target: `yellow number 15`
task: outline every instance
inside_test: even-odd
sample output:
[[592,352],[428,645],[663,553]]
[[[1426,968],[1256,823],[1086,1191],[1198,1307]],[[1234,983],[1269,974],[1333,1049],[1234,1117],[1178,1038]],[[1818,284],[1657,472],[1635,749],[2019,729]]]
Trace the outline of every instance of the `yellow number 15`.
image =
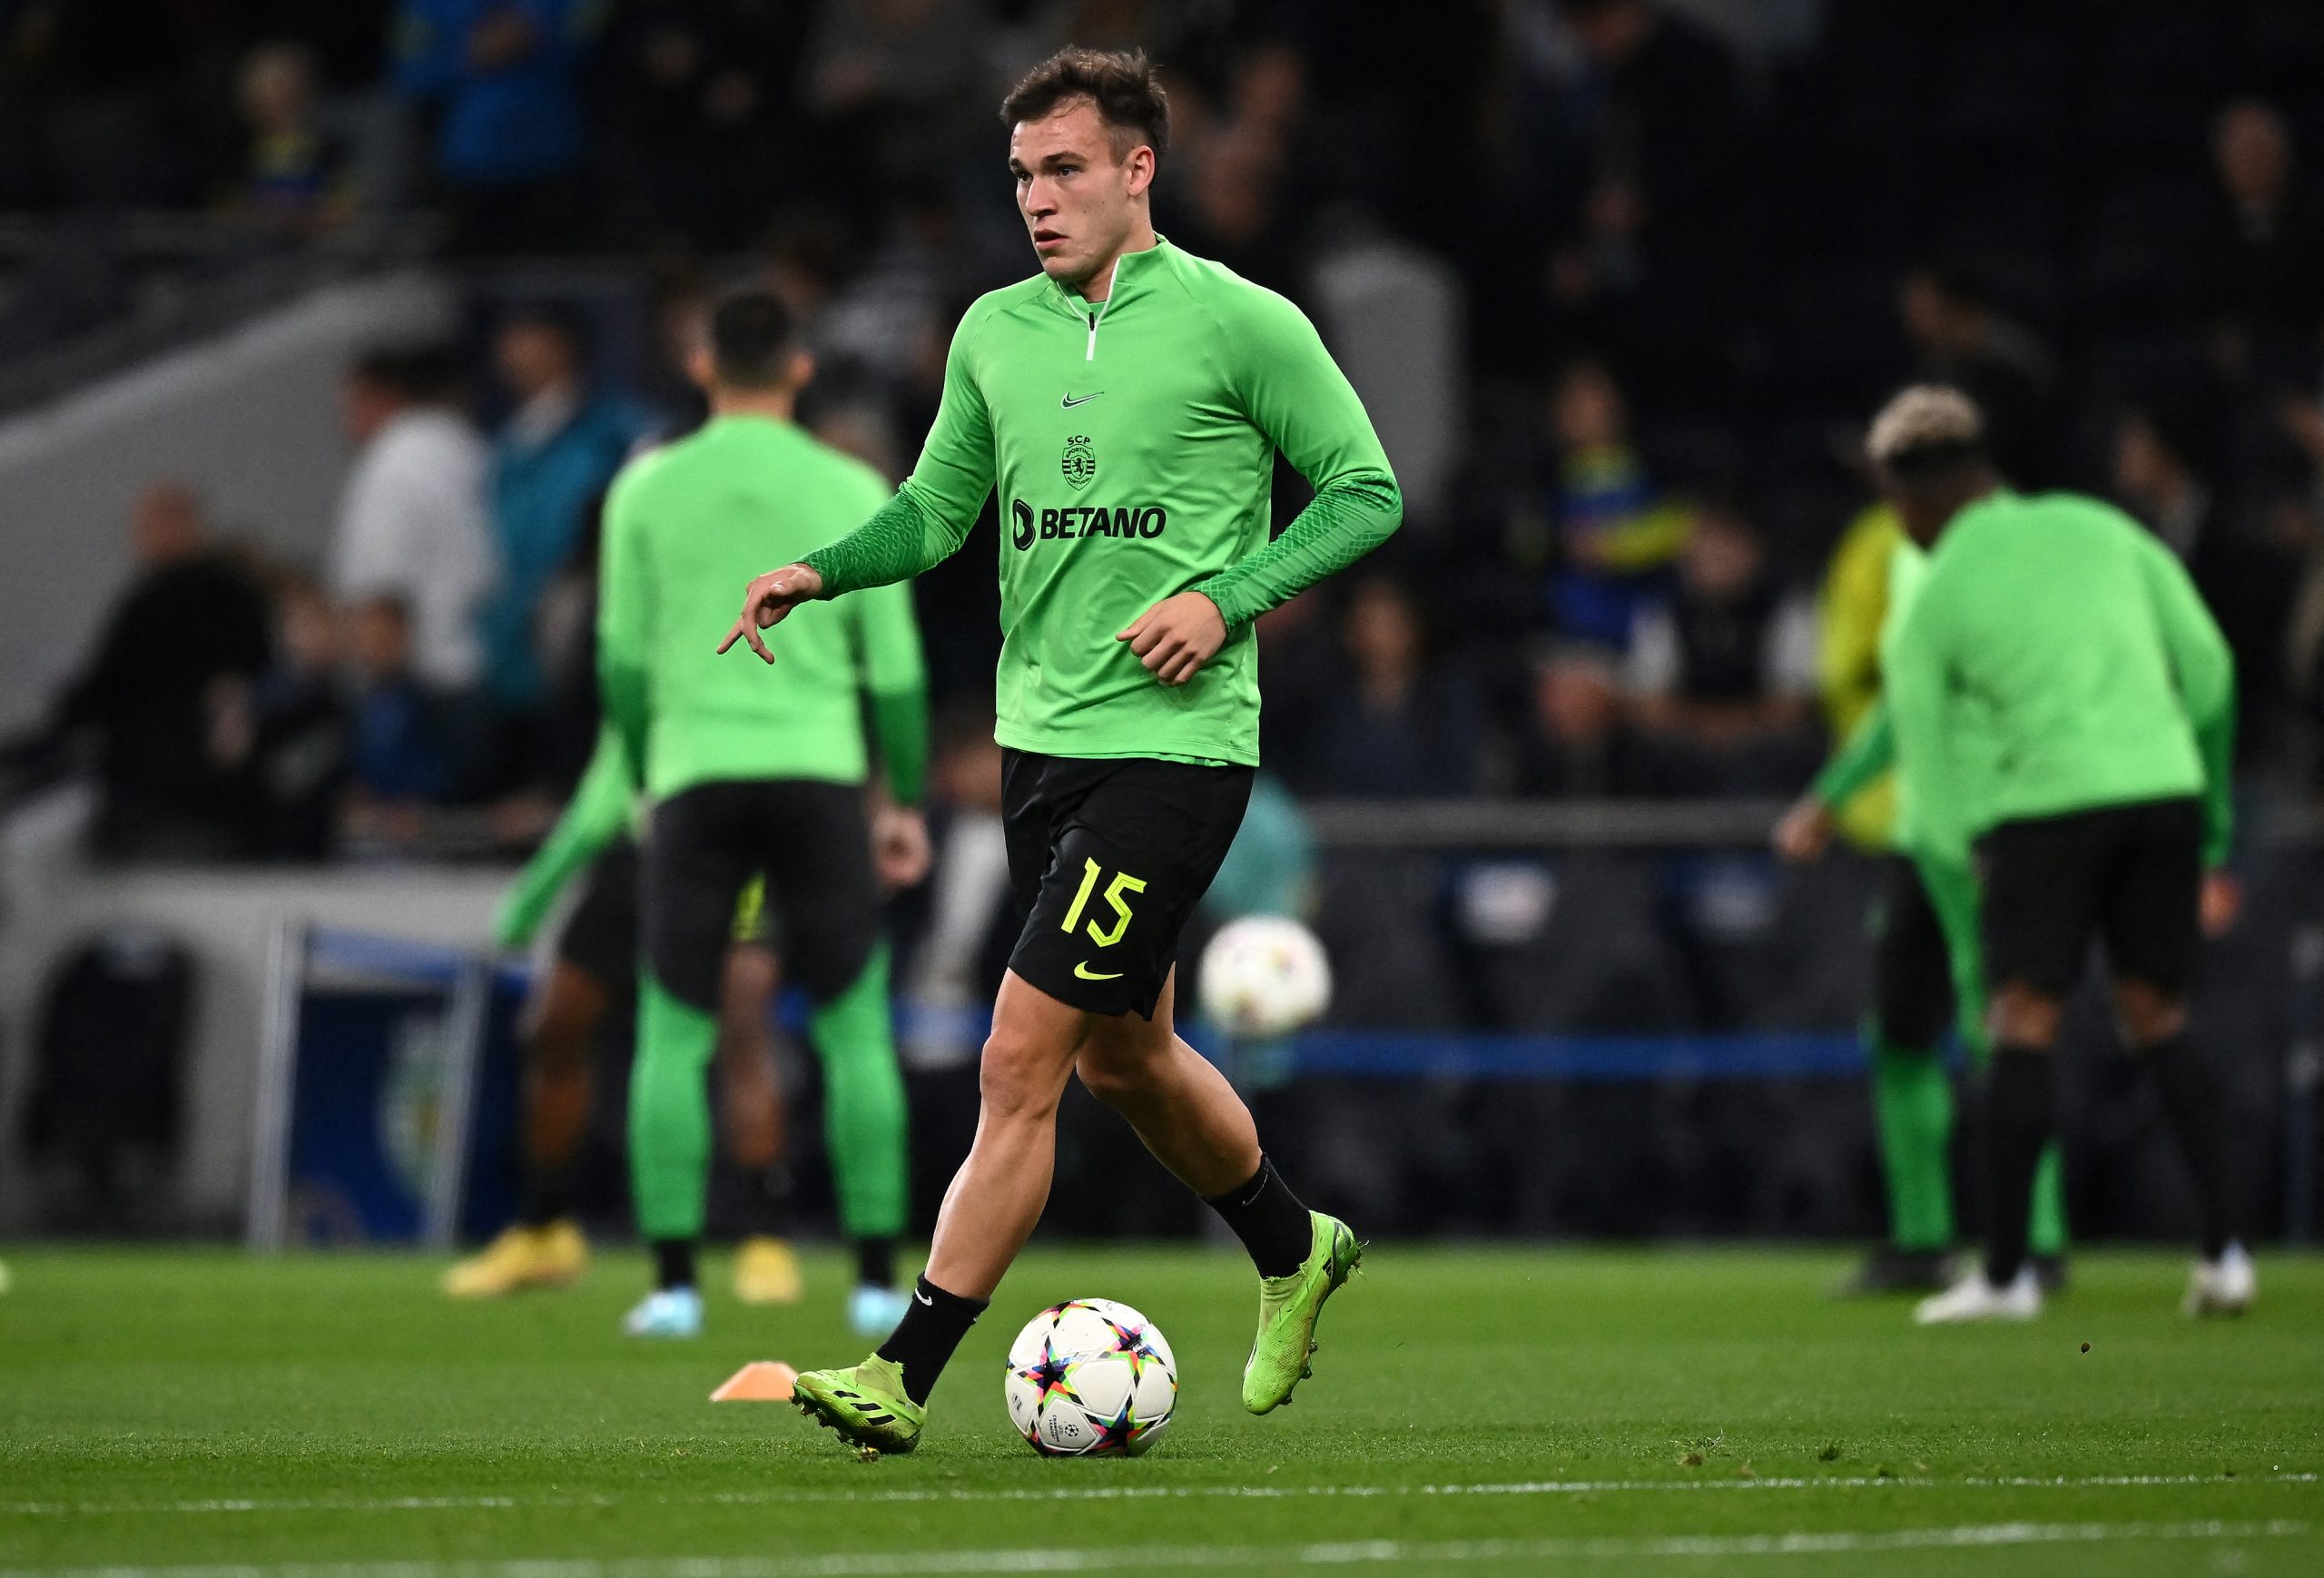
[[[1118,872],[1101,895],[1118,917],[1110,930],[1102,932],[1095,920],[1086,928],[1092,942],[1099,948],[1112,947],[1121,940],[1131,920],[1131,909],[1124,895],[1144,892],[1147,884],[1124,872]],[[1061,930],[1070,933],[1078,923],[1102,873],[1095,859],[1087,859],[1084,877],[1075,898],[1061,924]]]

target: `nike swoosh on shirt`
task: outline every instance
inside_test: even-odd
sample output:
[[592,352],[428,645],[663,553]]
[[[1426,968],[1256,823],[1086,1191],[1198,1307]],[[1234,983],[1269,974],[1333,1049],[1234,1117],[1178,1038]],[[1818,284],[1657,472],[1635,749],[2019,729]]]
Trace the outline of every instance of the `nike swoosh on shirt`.
[[1061,398],[1061,409],[1069,409],[1099,398],[1105,391],[1097,392],[1080,397],[1073,397],[1068,394]]
[[1074,972],[1078,978],[1094,981],[1106,981],[1121,978],[1122,972],[1101,973],[1090,971],[1087,962],[1078,962]]

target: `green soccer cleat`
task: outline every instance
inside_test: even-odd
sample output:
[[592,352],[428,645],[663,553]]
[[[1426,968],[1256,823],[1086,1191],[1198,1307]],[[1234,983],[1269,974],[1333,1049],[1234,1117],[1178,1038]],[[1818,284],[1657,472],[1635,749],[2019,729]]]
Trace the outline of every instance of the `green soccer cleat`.
[[1361,1261],[1362,1248],[1348,1227],[1334,1218],[1310,1212],[1314,1248],[1296,1273],[1280,1277],[1261,1277],[1260,1327],[1243,1375],[1242,1401],[1249,1413],[1263,1415],[1289,1401],[1296,1384],[1310,1374],[1315,1328],[1324,1301],[1347,1281]]
[[858,1366],[810,1372],[800,1375],[794,1384],[791,1401],[806,1415],[836,1431],[843,1440],[857,1447],[881,1453],[909,1454],[916,1445],[927,1416],[924,1406],[911,1402],[905,1392],[900,1365],[874,1354]]

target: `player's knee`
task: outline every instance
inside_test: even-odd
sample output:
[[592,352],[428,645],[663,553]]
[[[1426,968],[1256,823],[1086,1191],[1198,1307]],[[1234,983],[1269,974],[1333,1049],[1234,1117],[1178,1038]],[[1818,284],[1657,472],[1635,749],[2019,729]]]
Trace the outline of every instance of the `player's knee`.
[[2023,984],[2009,984],[1995,991],[1989,1017],[1989,1031],[1995,1045],[2047,1050],[2055,1045],[2062,1027],[2064,1005],[2058,1000]]
[[1095,1049],[1085,1048],[1077,1063],[1077,1074],[1092,1095],[1109,1108],[1120,1110],[1137,1107],[1152,1090],[1156,1081],[1151,1060],[1107,1054]]
[[980,1095],[986,1115],[1001,1118],[1038,1118],[1055,1110],[1070,1061],[1035,1038],[1010,1028],[996,1025],[984,1045],[980,1071]]
[[2184,998],[2143,981],[2124,979],[2115,981],[2113,996],[2117,1017],[2125,1040],[2134,1050],[2152,1047],[2182,1033],[2187,1025],[2187,1010]]

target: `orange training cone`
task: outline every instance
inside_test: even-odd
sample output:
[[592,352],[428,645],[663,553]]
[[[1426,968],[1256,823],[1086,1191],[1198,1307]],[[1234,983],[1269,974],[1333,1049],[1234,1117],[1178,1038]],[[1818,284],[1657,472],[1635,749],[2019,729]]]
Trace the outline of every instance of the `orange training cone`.
[[739,1401],[784,1402],[790,1399],[798,1374],[793,1367],[784,1363],[762,1360],[747,1364],[710,1395],[712,1402]]

